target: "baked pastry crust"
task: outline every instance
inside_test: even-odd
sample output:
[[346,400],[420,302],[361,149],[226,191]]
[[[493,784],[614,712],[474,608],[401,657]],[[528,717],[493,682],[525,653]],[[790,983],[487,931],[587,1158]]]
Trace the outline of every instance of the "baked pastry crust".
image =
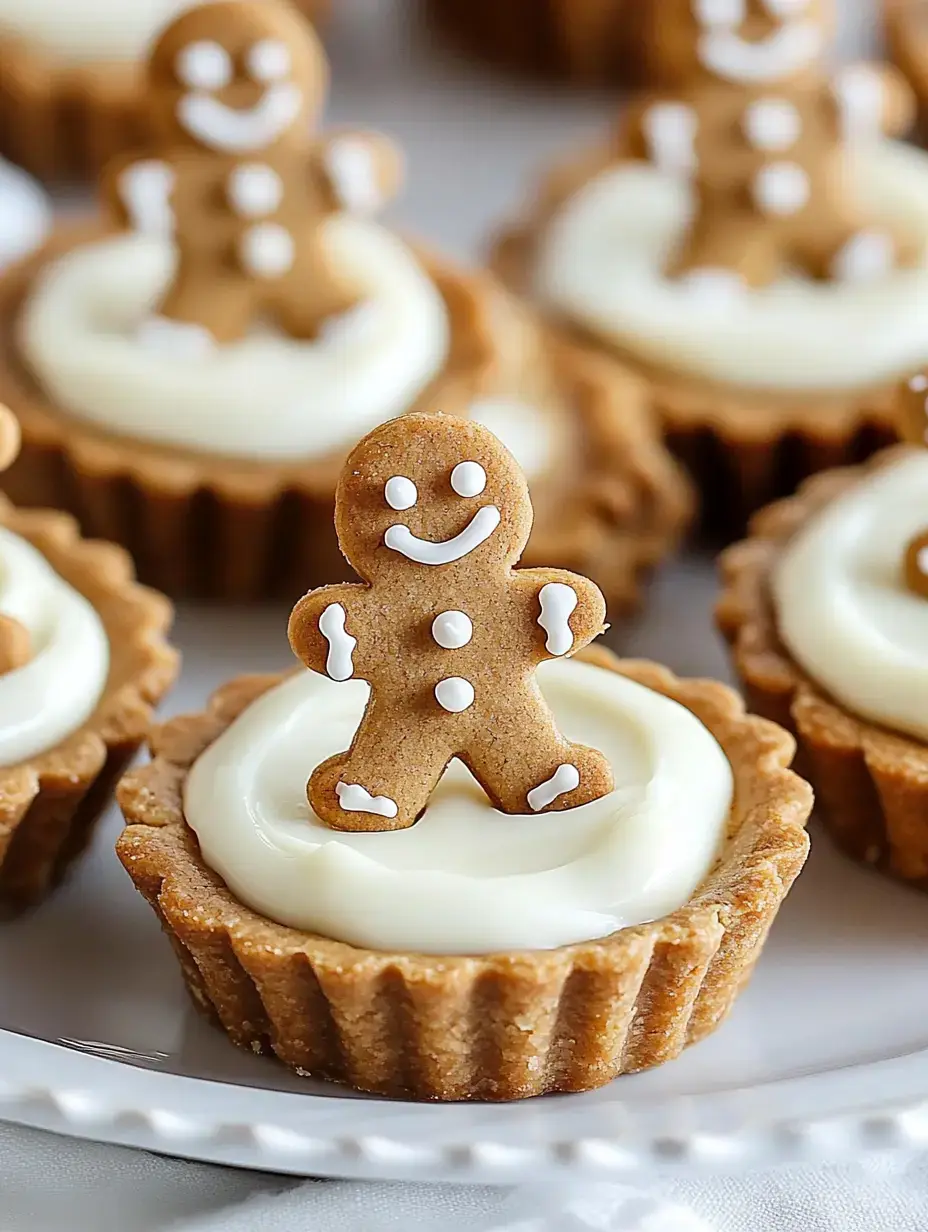
[[276,925],[243,906],[205,864],[183,814],[183,788],[190,765],[250,703],[284,677],[240,677],[217,692],[205,713],[167,723],[152,736],[153,763],[126,776],[117,793],[128,824],[117,845],[118,855],[170,938],[194,1002],[241,1048],[272,1053],[297,1072],[378,1094],[440,1100],[505,1100],[598,1087],[619,1075],[661,1064],[718,1027],[750,975],[780,904],[806,859],[811,790],[788,767],[795,746],[789,735],[769,722],[747,716],[735,692],[713,681],[681,681],[661,666],[623,661],[597,647],[579,656],[640,682],[688,706],[718,738],[735,771],[736,791],[728,835],[717,865],[688,903],[664,919],[623,930],[601,940],[554,950],[460,957],[375,952]]
[[717,609],[717,623],[730,644],[733,660],[751,709],[794,732],[798,743],[797,767],[814,786],[820,818],[838,845],[855,860],[928,889],[928,745],[865,720],[849,712],[803,671],[779,639],[769,583],[770,574],[792,537],[818,513],[876,469],[893,464],[907,449],[900,447],[883,452],[864,467],[843,469],[810,479],[795,496],[764,509],[752,522],[748,539],[728,549],[721,558],[723,590]]
[[[63,506],[76,515],[87,533],[122,543],[131,551],[143,580],[170,594],[244,600],[280,594],[292,601],[312,585],[351,576],[333,533],[334,491],[344,454],[291,463],[253,463],[121,437],[54,409],[18,355],[16,320],[39,270],[62,253],[107,233],[87,226],[60,231],[45,248],[0,279],[0,386],[0,396],[21,421],[22,453],[2,483],[15,500]],[[446,365],[409,410],[439,409],[466,417],[470,404],[481,398],[524,394],[547,403],[561,440],[555,466],[533,485],[537,526],[526,559],[592,573],[616,611],[636,606],[643,574],[673,548],[692,516],[691,490],[661,442],[639,382],[549,333],[487,274],[465,272],[422,250],[418,253],[445,299],[451,321],[452,346]]]
[[17,509],[0,496],[0,524],[35,545],[61,577],[90,601],[104,624],[110,647],[110,668],[105,690],[94,712],[81,727],[49,751],[13,766],[0,769],[0,916],[7,917],[36,904],[59,881],[86,846],[118,780],[150,730],[153,708],[171,686],[178,670],[178,655],[165,640],[174,615],[170,603],[161,595],[137,585],[129,556],[115,545],[81,539],[74,520],[58,511]]
[[[686,466],[703,496],[702,520],[709,531],[726,538],[742,532],[751,514],[771,501],[792,492],[803,479],[818,471],[860,461],[898,439],[894,424],[894,385],[878,386],[847,393],[782,394],[737,388],[673,373],[637,359],[632,353],[610,345],[571,320],[557,319],[557,326],[618,365],[635,372],[646,384],[650,408],[664,425],[668,446]],[[550,172],[542,184],[535,205],[527,217],[501,232],[492,246],[490,267],[517,294],[532,298],[531,273],[540,237],[556,210],[590,180],[622,157],[620,145],[604,146]]]
[[[143,145],[149,133],[138,106],[138,64],[102,62],[71,65],[30,40],[7,33],[0,35],[0,153],[45,181],[94,179],[113,157]],[[328,0],[293,0],[313,18],[323,19],[328,8]]]

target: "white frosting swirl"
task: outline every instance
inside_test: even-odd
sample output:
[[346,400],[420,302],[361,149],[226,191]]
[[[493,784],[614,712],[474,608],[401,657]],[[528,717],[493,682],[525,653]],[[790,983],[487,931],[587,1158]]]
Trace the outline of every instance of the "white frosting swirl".
[[928,451],[913,451],[901,460],[868,476],[810,521],[787,546],[771,580],[780,637],[800,666],[838,701],[862,717],[922,740],[928,740],[928,602],[905,589],[902,566],[907,543],[928,525]]
[[170,241],[149,236],[121,235],[72,250],[44,271],[23,311],[20,323],[21,348],[37,379],[60,408],[114,433],[200,451],[264,461],[284,461],[318,457],[350,445],[378,424],[405,411],[442,368],[449,349],[449,314],[438,290],[403,243],[377,224],[338,214],[325,223],[328,243],[337,259],[368,295],[355,315],[315,342],[296,341],[269,327],[258,327],[242,342],[219,347],[203,358],[172,362],[141,344],[136,332],[170,282],[174,257]]
[[182,10],[194,7],[203,0],[0,0],[0,30],[22,37],[70,63],[140,59],[153,36]]
[[19,621],[30,633],[32,656],[27,664],[0,677],[0,766],[11,766],[50,750],[80,727],[93,712],[103,692],[109,669],[109,645],[103,625],[93,606],[58,575],[36,548],[5,528],[0,528],[0,612]]
[[[820,283],[789,277],[761,291],[712,295],[706,283],[699,287],[668,279],[664,272],[692,217],[693,202],[688,182],[642,163],[627,163],[601,173],[565,203],[542,238],[534,275],[535,292],[548,306],[645,361],[692,376],[742,386],[786,391],[847,390],[895,379],[928,363],[928,268],[893,271],[867,283]],[[912,147],[886,142],[863,146],[850,161],[854,190],[876,219],[894,220],[928,246],[928,155]]]
[[611,795],[567,813],[512,817],[497,813],[461,763],[452,763],[420,821],[407,831],[341,834],[324,827],[308,809],[305,782],[316,765],[349,744],[366,702],[368,686],[354,680],[340,685],[312,673],[299,673],[252,704],[197,761],[187,779],[184,810],[206,860],[244,903],[273,920],[353,944],[379,949],[454,954],[549,948],[604,936],[620,928],[662,916],[683,904],[711,869],[725,831],[733,791],[732,771],[719,745],[698,719],[680,705],[619,675],[587,663],[569,660],[544,663],[538,673],[541,687],[567,737],[601,748],[610,759],[618,786]]

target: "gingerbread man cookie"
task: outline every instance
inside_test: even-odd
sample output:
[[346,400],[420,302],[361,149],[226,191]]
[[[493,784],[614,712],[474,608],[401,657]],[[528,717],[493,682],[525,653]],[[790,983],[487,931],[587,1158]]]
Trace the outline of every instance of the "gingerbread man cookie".
[[711,295],[769,285],[791,269],[821,280],[858,281],[877,277],[899,265],[913,264],[921,255],[901,230],[874,224],[851,196],[842,165],[848,145],[906,129],[914,116],[914,100],[902,77],[887,67],[856,64],[830,79],[823,68],[833,15],[832,0],[646,0],[646,38],[661,93],[643,98],[633,109],[628,136],[633,152],[667,173],[692,179],[697,206],[684,245],[673,259],[671,271]]
[[[901,387],[897,401],[898,416],[900,432],[904,439],[914,445],[928,446],[928,373],[918,373]],[[904,577],[908,589],[921,597],[928,599],[928,528],[909,543],[904,562]],[[928,493],[926,493],[926,516],[928,516]]]
[[[31,657],[31,639],[27,629],[13,617],[0,613],[0,676],[27,664]],[[18,457],[20,445],[20,430],[18,420],[7,407],[0,405],[0,472],[7,470]]]
[[147,66],[148,97],[156,148],[109,168],[104,183],[106,199],[124,226],[174,240],[178,259],[173,281],[154,317],[144,324],[143,339],[176,355],[201,355],[214,345],[242,338],[257,317],[270,316],[292,338],[315,339],[326,324],[358,306],[360,293],[351,276],[328,251],[324,231],[325,220],[338,211],[373,213],[397,192],[402,174],[399,153],[384,137],[349,131],[318,140],[311,133],[327,91],[327,63],[311,25],[283,0],[221,0],[188,10],[166,29],[153,48]]
[[313,590],[295,606],[290,623],[291,646],[306,666],[335,680],[362,679],[371,684],[371,698],[350,749],[319,765],[308,783],[308,796],[315,813],[333,829],[382,830],[406,828],[416,821],[451,759],[461,758],[498,809],[513,814],[569,809],[607,794],[614,787],[609,762],[599,751],[569,742],[560,734],[534,679],[539,662],[579,651],[604,630],[605,602],[598,588],[587,579],[557,569],[514,569],[529,538],[533,514],[527,483],[516,462],[496,437],[477,423],[439,415],[410,414],[376,429],[353,450],[342,472],[336,495],[336,526],[342,549],[363,582]]

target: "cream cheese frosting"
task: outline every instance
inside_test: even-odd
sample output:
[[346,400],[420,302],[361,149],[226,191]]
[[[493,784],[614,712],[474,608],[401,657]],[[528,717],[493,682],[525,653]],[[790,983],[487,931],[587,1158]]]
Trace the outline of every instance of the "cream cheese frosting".
[[356,279],[367,297],[356,312],[334,323],[333,329],[312,342],[291,339],[268,325],[258,327],[243,341],[219,347],[206,356],[171,362],[142,344],[137,333],[170,282],[175,257],[169,240],[151,236],[119,235],[74,249],[44,270],[20,316],[20,346],[35,376],[58,407],[115,434],[198,451],[262,461],[285,461],[319,457],[346,447],[375,426],[405,411],[443,367],[449,351],[449,315],[439,291],[401,240],[374,223],[342,214],[326,221],[326,239],[340,267]]
[[789,543],[771,579],[779,635],[795,659],[811,677],[841,703],[861,717],[928,742],[928,601],[905,589],[902,566],[907,543],[928,525],[928,451],[915,451],[872,473],[816,516]]
[[421,819],[411,829],[378,833],[340,833],[324,827],[309,810],[305,783],[314,767],[349,744],[365,706],[369,687],[355,680],[339,684],[308,671],[293,676],[253,703],[204,753],[190,770],[185,791],[185,812],[206,860],[245,904],[277,922],[371,949],[454,954],[549,948],[594,939],[670,912],[686,902],[715,863],[726,828],[733,792],[732,770],[719,745],[697,718],[679,704],[617,674],[588,663],[562,660],[541,664],[537,679],[567,738],[599,747],[611,761],[618,787],[611,795],[566,813],[512,817],[498,813],[462,764],[452,762]]
[[[583,187],[563,205],[541,238],[533,278],[536,295],[550,308],[645,361],[682,374],[744,387],[790,392],[855,389],[891,380],[928,362],[928,256],[922,268],[893,271],[869,283],[819,283],[788,277],[768,288],[719,299],[665,276],[664,272],[694,213],[689,183],[643,163],[629,162],[606,170]],[[862,204],[879,219],[894,220],[928,247],[928,154],[888,141],[864,144],[849,156],[849,172]]]
[[21,37],[68,62],[122,61],[140,59],[153,36],[175,16],[185,9],[196,7],[202,0],[0,0],[0,31]]
[[103,625],[92,605],[57,574],[37,549],[5,528],[0,528],[0,612],[19,621],[30,633],[32,656],[27,664],[0,677],[0,766],[11,766],[50,750],[80,727],[92,714],[105,688],[109,667],[109,644]]

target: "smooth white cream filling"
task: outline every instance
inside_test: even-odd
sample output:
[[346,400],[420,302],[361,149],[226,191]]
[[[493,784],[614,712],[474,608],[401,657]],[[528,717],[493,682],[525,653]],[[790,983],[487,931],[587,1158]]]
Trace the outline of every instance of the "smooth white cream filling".
[[873,473],[814,518],[788,545],[771,580],[780,636],[798,663],[838,701],[862,717],[923,740],[928,740],[928,601],[905,589],[902,564],[907,543],[928,526],[928,451],[914,451],[896,464]]
[[154,35],[181,11],[198,6],[203,0],[0,0],[0,30],[25,38],[60,58],[73,63],[90,62],[100,60],[132,60],[141,58]]
[[504,443],[515,458],[524,474],[530,480],[548,471],[554,465],[557,441],[550,417],[531,404],[520,399],[507,397],[486,397],[473,402],[468,409],[468,416],[487,428]]
[[0,527],[0,612],[19,621],[30,633],[32,657],[25,666],[0,676],[0,766],[11,766],[49,750],[79,728],[91,715],[104,690],[109,670],[109,644],[102,622],[91,604],[59,576],[31,543]]
[[347,447],[380,423],[406,410],[443,367],[449,351],[449,315],[440,293],[405,245],[382,227],[342,214],[327,222],[327,244],[368,297],[358,310],[312,343],[291,339],[270,326],[257,327],[243,342],[218,347],[204,357],[166,361],[164,355],[143,346],[136,333],[169,284],[175,259],[169,240],[132,234],[116,236],[71,251],[44,271],[22,313],[19,326],[22,351],[36,377],[58,407],[114,433],[194,450],[264,461],[308,460]]
[[[664,276],[668,263],[692,219],[693,201],[689,184],[643,163],[627,163],[601,173],[564,204],[542,238],[534,275],[535,292],[546,305],[644,360],[680,373],[741,386],[788,391],[853,389],[894,379],[928,362],[928,267],[893,271],[869,283],[819,283],[797,277],[785,278],[772,287],[718,299]],[[859,149],[849,160],[853,186],[876,219],[895,220],[928,246],[928,155],[912,147],[885,141]]]
[[662,916],[686,902],[714,864],[726,827],[733,791],[732,771],[719,745],[697,718],[677,703],[605,669],[572,660],[542,664],[538,680],[566,736],[601,749],[610,759],[618,788],[609,796],[569,812],[513,817],[496,812],[467,770],[457,761],[448,769],[421,820],[409,830],[379,833],[339,833],[326,828],[310,813],[305,784],[315,765],[349,745],[369,694],[364,682],[337,683],[307,671],[294,676],[252,704],[194,764],[185,787],[185,812],[206,860],[245,904],[275,921],[352,944],[379,949],[454,954],[549,948],[601,937],[623,927]]

